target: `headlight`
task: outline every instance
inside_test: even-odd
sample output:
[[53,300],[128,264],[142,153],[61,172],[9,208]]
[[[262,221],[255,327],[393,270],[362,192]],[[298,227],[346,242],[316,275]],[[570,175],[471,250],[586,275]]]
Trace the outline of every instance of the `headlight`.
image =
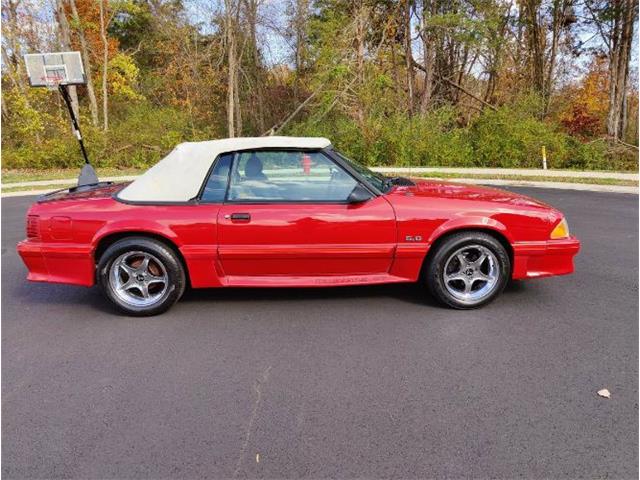
[[550,235],[550,239],[561,239],[569,237],[569,228],[567,222],[564,217],[556,226],[552,231]]

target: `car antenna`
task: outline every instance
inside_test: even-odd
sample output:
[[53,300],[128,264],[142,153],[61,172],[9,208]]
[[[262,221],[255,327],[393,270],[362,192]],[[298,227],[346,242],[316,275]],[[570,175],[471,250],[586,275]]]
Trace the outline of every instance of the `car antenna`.
[[83,140],[78,119],[74,110],[68,88],[73,85],[86,85],[86,78],[80,52],[62,52],[27,54],[24,55],[26,69],[31,87],[45,87],[52,91],[57,89],[66,104],[70,117],[74,135],[78,141],[83,158],[85,162],[79,174],[77,186],[80,187],[99,183],[97,175],[89,159]]

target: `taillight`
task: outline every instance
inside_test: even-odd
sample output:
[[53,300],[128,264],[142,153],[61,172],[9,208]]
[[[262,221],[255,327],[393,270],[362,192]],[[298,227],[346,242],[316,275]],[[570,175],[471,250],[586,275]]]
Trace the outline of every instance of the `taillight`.
[[39,215],[27,215],[26,233],[28,238],[37,239],[40,237]]

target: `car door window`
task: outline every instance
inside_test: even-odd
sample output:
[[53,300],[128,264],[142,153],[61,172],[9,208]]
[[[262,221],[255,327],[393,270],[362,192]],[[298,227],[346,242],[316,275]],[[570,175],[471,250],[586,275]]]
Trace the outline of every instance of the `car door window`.
[[225,197],[231,165],[233,157],[233,153],[227,153],[219,156],[212,170],[206,183],[200,200],[205,203],[218,203],[223,202]]
[[339,202],[346,201],[350,193],[357,186],[357,181],[320,152],[286,151],[250,151],[240,153],[234,163],[230,183],[228,200],[233,201],[269,201]]

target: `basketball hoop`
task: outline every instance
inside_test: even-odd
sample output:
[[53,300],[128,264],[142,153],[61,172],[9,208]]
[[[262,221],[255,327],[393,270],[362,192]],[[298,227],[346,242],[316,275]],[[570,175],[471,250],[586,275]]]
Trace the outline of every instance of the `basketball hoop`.
[[81,85],[86,84],[85,73],[81,58],[80,52],[57,52],[53,53],[46,53],[28,54],[24,55],[25,64],[31,87],[57,88],[59,84],[70,85]]
[[98,182],[98,178],[90,164],[81,133],[79,123],[72,106],[71,99],[67,88],[72,85],[83,85],[87,83],[82,62],[80,52],[56,52],[50,53],[24,54],[24,60],[31,87],[44,87],[51,91],[58,90],[62,97],[68,109],[74,133],[78,141],[85,162],[78,181],[79,186]]

